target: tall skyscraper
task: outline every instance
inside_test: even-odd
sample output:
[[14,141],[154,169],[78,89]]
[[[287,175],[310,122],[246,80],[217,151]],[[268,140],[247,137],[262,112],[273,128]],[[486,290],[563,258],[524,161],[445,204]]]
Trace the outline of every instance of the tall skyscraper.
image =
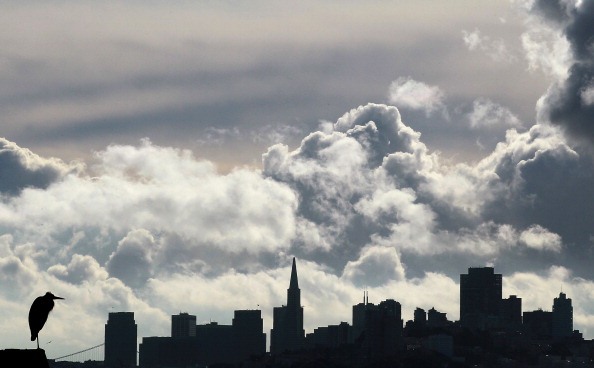
[[353,306],[353,325],[352,329],[353,333],[352,337],[353,341],[356,345],[360,345],[366,356],[376,358],[387,355],[394,354],[403,348],[403,322],[401,316],[401,304],[393,299],[388,299],[377,305],[368,302],[368,296],[364,295],[364,302]]
[[232,324],[235,341],[235,349],[234,353],[238,361],[247,359],[251,356],[263,355],[266,351],[266,335],[263,331],[263,321],[260,310],[235,310]]
[[554,298],[552,313],[552,338],[563,338],[570,337],[573,332],[573,310],[571,298],[567,298],[565,293],[561,292],[558,298]]
[[369,303],[368,299],[368,295],[365,290],[363,297],[363,302],[352,306],[352,331],[351,342],[357,341],[365,330],[366,314],[368,310],[376,309],[376,307],[373,303]]
[[105,326],[105,355],[104,362],[106,368],[123,367],[136,367],[137,363],[137,326],[134,319],[134,312],[114,312],[108,314],[108,320]]
[[194,337],[196,336],[196,316],[185,313],[181,313],[177,315],[172,315],[171,333],[171,337],[177,338]]
[[292,268],[289,287],[287,291],[287,305],[273,308],[273,327],[271,331],[271,337],[270,352],[273,354],[281,353],[286,350],[296,350],[300,349],[304,346],[305,338],[305,332],[303,328],[303,308],[300,304],[300,290],[298,285],[298,281],[296,265],[296,260],[293,258]]
[[500,317],[500,308],[502,296],[502,275],[494,273],[493,267],[482,267],[480,268],[468,268],[468,274],[460,274],[460,321],[462,326],[475,329],[486,329],[499,323]]

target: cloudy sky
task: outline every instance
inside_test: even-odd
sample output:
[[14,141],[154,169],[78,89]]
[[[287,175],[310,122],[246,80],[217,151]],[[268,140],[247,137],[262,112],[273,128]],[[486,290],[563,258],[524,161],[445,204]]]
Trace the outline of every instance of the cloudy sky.
[[26,315],[33,299],[49,290],[62,297],[39,337],[49,359],[101,344],[108,312],[134,311],[140,336],[169,336],[171,314],[194,313],[200,323],[212,321],[230,325],[234,309],[262,309],[267,335],[272,324],[272,308],[285,303],[292,257],[297,257],[306,333],[317,327],[351,320],[351,305],[359,303],[366,288],[372,303],[391,298],[402,303],[404,320],[412,319],[413,308],[435,308],[454,320],[459,318],[459,275],[471,267],[490,265],[504,275],[503,296],[521,296],[524,310],[549,309],[561,289],[574,301],[574,327],[594,339],[594,130],[594,2],[577,0],[327,1],[104,1],[60,1],[0,2],[0,310],[0,348],[31,348]]

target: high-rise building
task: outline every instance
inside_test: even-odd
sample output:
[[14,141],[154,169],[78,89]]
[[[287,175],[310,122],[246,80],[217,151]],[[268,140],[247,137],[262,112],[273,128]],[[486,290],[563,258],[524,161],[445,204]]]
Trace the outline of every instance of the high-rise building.
[[260,355],[266,353],[266,335],[263,331],[263,321],[260,310],[235,310],[232,325],[235,341],[235,348],[234,354],[239,362],[252,356]]
[[368,299],[368,295],[366,290],[363,295],[363,302],[352,306],[352,327],[351,342],[357,341],[361,336],[365,328],[366,314],[368,310],[376,309],[376,307],[373,303],[369,303]]
[[370,357],[378,357],[392,355],[400,351],[404,348],[403,331],[403,322],[401,318],[401,304],[393,299],[388,299],[373,307],[368,306],[365,312],[364,331],[362,337],[361,346],[366,355]]
[[558,298],[554,298],[552,313],[552,338],[563,338],[570,337],[573,332],[573,310],[571,298],[567,298],[565,293],[561,292]]
[[199,347],[198,362],[207,365],[226,362],[233,362],[234,341],[233,326],[229,325],[222,325],[215,322],[210,322],[206,324],[197,325],[196,330],[196,340]]
[[502,299],[501,308],[501,323],[503,328],[510,331],[517,331],[521,328],[522,324],[522,299],[517,297],[516,295],[510,295],[509,298]]
[[171,337],[177,338],[194,337],[196,336],[196,316],[185,313],[181,313],[177,315],[172,315],[171,333]]
[[482,267],[480,268],[468,268],[468,274],[460,274],[460,321],[462,326],[475,329],[485,329],[499,324],[500,316],[500,308],[502,296],[502,275],[494,273],[493,267]]
[[108,320],[105,326],[105,355],[104,362],[106,368],[125,367],[136,367],[137,363],[137,326],[134,319],[134,312],[114,312],[108,314]]
[[305,332],[303,328],[303,308],[300,303],[300,295],[295,258],[293,258],[292,268],[289,287],[287,291],[287,305],[273,308],[273,327],[271,331],[271,337],[270,352],[273,354],[281,353],[287,350],[297,350],[304,347],[305,337]]

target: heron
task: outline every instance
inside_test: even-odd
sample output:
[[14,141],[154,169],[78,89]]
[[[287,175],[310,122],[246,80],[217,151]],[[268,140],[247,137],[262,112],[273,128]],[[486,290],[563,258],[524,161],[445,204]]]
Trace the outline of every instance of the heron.
[[31,333],[31,341],[37,340],[37,347],[39,350],[39,346],[38,333],[43,327],[47,319],[49,314],[54,306],[54,300],[59,299],[65,299],[54,295],[50,292],[46,292],[46,294],[42,296],[37,297],[32,304],[29,313],[28,317],[29,325]]

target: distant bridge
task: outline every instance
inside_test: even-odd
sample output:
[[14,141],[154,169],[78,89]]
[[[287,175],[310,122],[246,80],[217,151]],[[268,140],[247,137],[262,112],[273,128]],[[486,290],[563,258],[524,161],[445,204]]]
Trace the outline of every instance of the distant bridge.
[[51,359],[57,361],[85,362],[86,361],[104,361],[104,343],[97,345],[74,353]]

